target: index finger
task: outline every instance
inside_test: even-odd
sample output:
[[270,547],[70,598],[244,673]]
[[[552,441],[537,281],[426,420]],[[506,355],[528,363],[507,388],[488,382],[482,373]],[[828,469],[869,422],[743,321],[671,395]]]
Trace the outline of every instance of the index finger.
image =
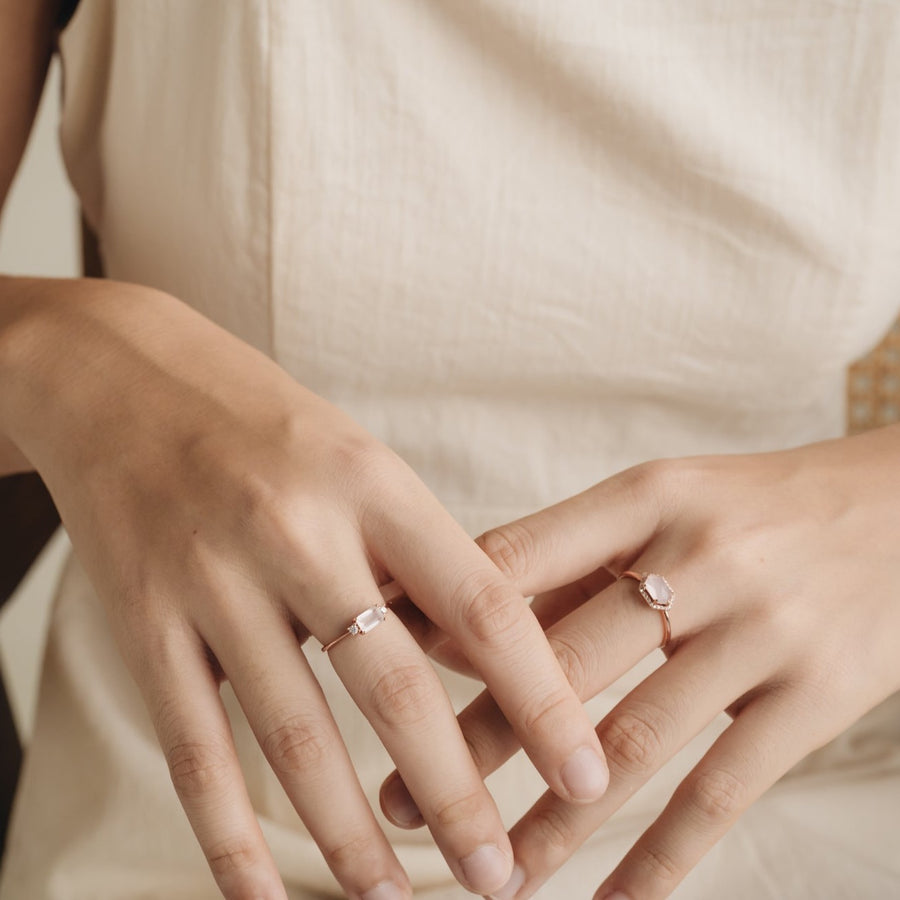
[[379,520],[378,539],[372,542],[383,552],[382,563],[406,590],[409,596],[439,627],[455,638],[486,684],[523,747],[551,789],[561,798],[574,802],[590,802],[602,796],[608,783],[608,771],[600,742],[581,703],[564,674],[538,622],[521,592],[494,564],[455,521],[431,498],[406,510],[403,521]]
[[561,502],[486,532],[476,540],[496,564],[527,594],[538,594],[578,582],[605,567],[618,575],[676,515],[682,491],[692,489],[691,460],[656,460],[619,473]]

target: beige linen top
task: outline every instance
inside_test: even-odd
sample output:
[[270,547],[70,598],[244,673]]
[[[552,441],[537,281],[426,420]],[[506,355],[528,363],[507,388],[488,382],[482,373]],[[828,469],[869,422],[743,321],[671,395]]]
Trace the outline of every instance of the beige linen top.
[[[98,235],[108,275],[168,290],[273,357],[298,380],[340,406],[403,456],[472,533],[561,499],[628,465],[658,456],[774,449],[837,435],[842,431],[844,368],[882,335],[900,305],[900,4],[873,0],[247,0],[84,0],[61,44],[66,78],[61,140],[72,182]],[[3,900],[212,899],[217,893],[178,804],[138,695],[113,648],[98,601],[76,560],[65,573],[54,615],[36,730],[22,786],[0,896]],[[897,830],[900,805],[900,719],[895,706],[883,708],[773,789],[690,876],[678,897],[879,898],[900,895]],[[233,699],[228,698],[254,804],[293,898],[332,896],[336,885],[264,762]],[[609,824],[539,896],[589,896],[723,722],[717,722]],[[372,800],[391,764],[316,648],[310,652]],[[386,827],[423,898],[460,896],[429,837]],[[510,824],[541,790],[528,761],[519,757],[489,782]],[[641,674],[634,672],[592,704],[598,719]],[[474,692],[471,682],[448,676],[448,688],[459,705]]]

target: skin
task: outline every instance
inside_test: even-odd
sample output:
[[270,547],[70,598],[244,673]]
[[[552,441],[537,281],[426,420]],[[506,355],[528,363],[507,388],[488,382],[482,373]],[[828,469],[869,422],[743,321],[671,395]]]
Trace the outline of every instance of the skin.
[[[114,634],[149,709],[179,796],[222,893],[228,898],[286,898],[247,795],[218,688],[228,678],[274,771],[349,897],[377,900],[411,897],[410,884],[366,801],[324,697],[300,650],[307,636],[326,643],[341,633],[356,614],[382,601],[378,586],[395,579],[411,600],[411,619],[426,617],[454,638],[489,687],[553,791],[575,803],[597,799],[609,780],[599,740],[523,595],[459,527],[400,458],[335,408],[296,383],[273,362],[167,294],[114,281],[0,278],[0,473],[37,469],[53,495],[69,535],[107,611]],[[512,848],[433,667],[401,619],[391,614],[373,633],[343,640],[329,655],[339,675],[391,754],[455,876],[469,889],[485,894],[506,884],[513,867]],[[0,183],[5,198],[27,137],[54,40],[55,3],[0,0]],[[593,776],[572,777],[571,758],[593,761]],[[435,747],[440,747],[440,777],[434,772]]]
[[[777,453],[658,461],[623,472],[562,503],[485,534],[479,542],[525,594],[535,594],[534,606],[567,676],[582,698],[594,697],[659,645],[663,631],[659,614],[646,607],[633,580],[612,577],[630,569],[664,574],[676,592],[667,661],[619,703],[597,727],[612,773],[608,792],[595,804],[578,808],[546,793],[510,832],[519,872],[495,897],[526,899],[643,784],[723,709],[734,719],[676,791],[664,810],[596,891],[595,900],[659,900],[666,897],[753,801],[807,754],[827,743],[900,687],[900,657],[896,650],[900,613],[895,587],[900,576],[896,537],[900,530],[900,425]],[[482,775],[497,769],[518,749],[515,737],[491,698],[483,693],[459,717]],[[399,777],[391,776],[381,791],[389,817],[410,822],[410,805]],[[448,660],[462,654],[444,647]]]
[[[368,809],[321,694],[298,649],[308,634],[329,641],[361,608],[379,602],[378,584],[396,578],[413,601],[403,618],[425,645],[450,637],[435,653],[478,673],[491,689],[460,716],[466,747],[447,700],[412,635],[393,617],[364,641],[346,640],[333,653],[334,664],[399,765],[382,798],[398,825],[428,823],[460,882],[502,898],[530,896],[620,804],[722,708],[735,718],[657,820],[597,892],[597,897],[663,898],[752,801],[799,758],[827,741],[900,685],[892,638],[900,624],[898,604],[884,601],[896,581],[897,429],[778,454],[660,462],[633,469],[557,506],[488,533],[479,553],[409,470],[386,448],[264,358],[169,296],[131,285],[1,278],[0,291],[0,471],[38,470],[49,485],[151,712],[180,797],[225,897],[285,897],[248,800],[217,689],[229,677],[274,769],[350,897],[410,896],[409,884]],[[578,748],[600,749],[565,678],[583,698],[594,696],[658,644],[661,623],[636,598],[635,584],[610,577],[628,568],[664,572],[678,591],[667,663],[597,726],[613,768],[610,790],[596,803],[576,805],[561,776],[564,761]],[[52,48],[54,3],[0,0],[0,188],[4,197],[21,155]],[[507,837],[480,778],[503,763],[523,741],[551,788]],[[503,860],[497,873],[475,882],[459,862],[481,845],[495,846]],[[433,778],[433,746],[441,746],[443,781]],[[513,848],[521,875],[504,888]],[[521,598],[536,593],[533,615]]]

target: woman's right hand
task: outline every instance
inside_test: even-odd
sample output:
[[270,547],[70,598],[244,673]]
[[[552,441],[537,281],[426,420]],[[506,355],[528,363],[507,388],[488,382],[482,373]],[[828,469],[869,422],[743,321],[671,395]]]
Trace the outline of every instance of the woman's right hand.
[[[298,385],[273,362],[165,293],[107,282],[57,282],[2,279],[3,326],[0,332],[0,427],[46,480],[80,556],[106,608],[121,650],[147,702],[179,796],[224,896],[230,898],[286,896],[247,796],[218,687],[228,678],[269,762],[347,894],[372,900],[410,897],[410,885],[364,797],[327,705],[300,648],[309,634],[326,643],[341,634],[355,615],[382,602],[378,584],[395,579],[425,616],[453,637],[485,682],[551,788],[567,800],[593,800],[604,792],[607,775],[598,739],[525,601],[397,456],[331,405]],[[457,879],[478,894],[500,889],[512,872],[512,852],[503,824],[469,754],[437,675],[402,621],[392,615],[372,633],[342,641],[330,653],[336,671],[385,744]]]

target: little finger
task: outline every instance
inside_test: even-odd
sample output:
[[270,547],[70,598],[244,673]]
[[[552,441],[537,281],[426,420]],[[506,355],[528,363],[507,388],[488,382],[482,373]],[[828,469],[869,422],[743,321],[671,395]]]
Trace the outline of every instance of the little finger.
[[701,761],[681,784],[664,810],[594,895],[596,900],[639,898],[643,900],[655,900],[667,897],[682,879],[757,798],[815,746],[826,741],[831,735],[818,735],[818,727],[809,717],[801,714],[787,692],[768,691],[749,703],[716,741]]
[[249,799],[217,683],[198,635],[179,633],[157,642],[157,659],[140,667],[139,681],[177,793],[215,879],[226,900],[251,896],[274,900],[286,900],[286,894]]
[[736,645],[713,630],[689,642],[643,681],[606,716],[596,730],[606,750],[611,776],[608,792],[594,804],[585,807],[566,804],[548,791],[511,830],[510,836],[527,891],[516,896],[526,897],[556,871],[591,835],[724,709],[746,693],[749,684],[757,684],[767,675],[767,665],[746,644]]

